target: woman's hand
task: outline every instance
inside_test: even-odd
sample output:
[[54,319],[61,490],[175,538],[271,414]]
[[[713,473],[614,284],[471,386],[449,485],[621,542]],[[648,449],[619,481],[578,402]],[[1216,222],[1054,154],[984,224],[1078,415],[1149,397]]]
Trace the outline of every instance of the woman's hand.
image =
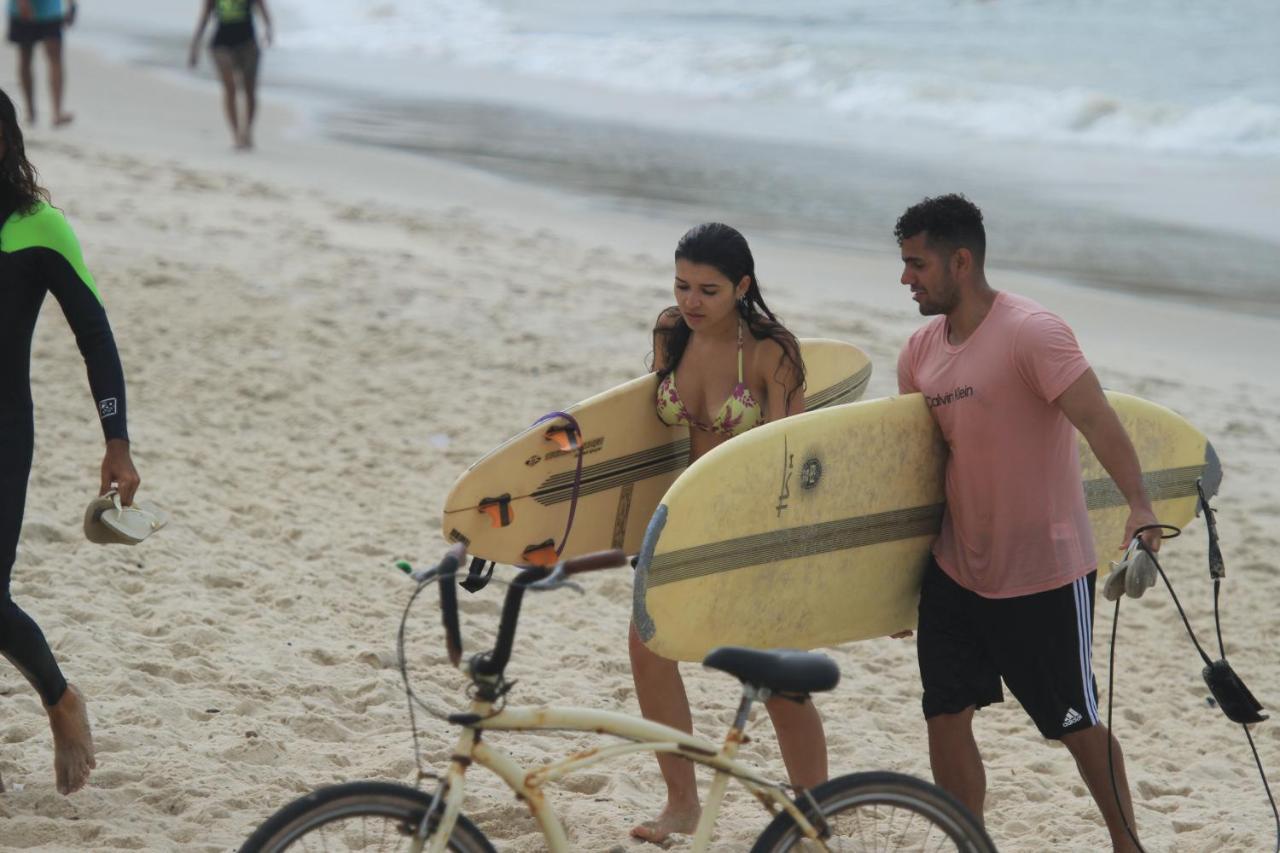
[[127,506],[132,504],[133,498],[140,483],[140,477],[131,459],[129,442],[124,439],[110,439],[107,443],[101,471],[100,495],[106,494],[113,486],[118,490],[122,504]]

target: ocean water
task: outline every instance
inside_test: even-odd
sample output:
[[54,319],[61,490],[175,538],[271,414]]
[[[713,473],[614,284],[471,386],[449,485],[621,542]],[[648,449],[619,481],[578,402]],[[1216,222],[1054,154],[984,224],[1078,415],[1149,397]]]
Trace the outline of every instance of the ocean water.
[[1207,156],[1280,157],[1280,4],[1274,0],[917,0],[701,0],[697,3],[652,0],[271,0],[290,20],[278,43],[282,52],[390,57],[465,70],[499,72],[551,83],[587,84],[609,93],[677,97],[715,105],[739,105],[761,122],[803,112],[822,117],[830,135],[867,133],[869,128],[907,125],[990,138]]
[[[1049,273],[1073,283],[1280,315],[1280,0],[738,0],[268,0],[276,23],[276,42],[263,58],[263,86],[270,96],[289,98],[308,118],[299,132],[317,131],[356,144],[388,146],[571,192],[594,204],[694,221],[713,218],[795,239],[892,252],[892,223],[905,206],[925,195],[962,191],[981,204],[988,223],[992,263]],[[127,60],[186,76],[185,56],[198,4],[165,0],[114,0],[85,7],[73,36]],[[220,116],[207,63],[211,124]]]

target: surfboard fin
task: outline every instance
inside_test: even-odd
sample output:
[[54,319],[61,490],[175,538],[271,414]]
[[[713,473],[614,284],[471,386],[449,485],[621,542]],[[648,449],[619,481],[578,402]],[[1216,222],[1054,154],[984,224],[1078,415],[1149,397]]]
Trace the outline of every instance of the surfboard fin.
[[544,567],[549,567],[555,565],[559,558],[555,546],[554,540],[548,539],[541,543],[526,547],[522,553],[522,562],[529,565]]
[[486,497],[479,502],[478,511],[488,515],[494,528],[506,527],[512,523],[514,515],[511,505],[511,495],[507,493],[497,497]]
[[578,430],[568,425],[560,424],[549,427],[544,434],[545,439],[556,444],[561,451],[568,452],[579,449],[581,442],[581,435]]

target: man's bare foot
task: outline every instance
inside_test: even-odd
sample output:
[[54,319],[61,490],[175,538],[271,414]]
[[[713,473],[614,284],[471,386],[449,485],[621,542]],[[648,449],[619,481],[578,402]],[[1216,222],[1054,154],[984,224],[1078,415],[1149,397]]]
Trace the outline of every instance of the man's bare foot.
[[70,113],[61,113],[54,118],[53,125],[56,127],[68,125],[74,120],[74,115]]
[[68,684],[63,696],[56,704],[47,708],[54,741],[54,760],[57,789],[61,794],[68,795],[82,788],[88,780],[90,770],[96,767],[92,737],[84,697],[75,686]]
[[657,818],[635,826],[631,831],[631,836],[641,840],[665,846],[668,842],[671,835],[676,833],[691,834],[696,829],[700,813],[700,805],[695,804],[692,808],[678,808],[669,803]]

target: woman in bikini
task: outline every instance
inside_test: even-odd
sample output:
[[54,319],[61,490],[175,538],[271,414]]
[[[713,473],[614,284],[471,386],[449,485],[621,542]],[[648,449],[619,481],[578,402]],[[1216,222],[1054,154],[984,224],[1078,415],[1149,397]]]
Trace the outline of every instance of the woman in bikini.
[[[710,223],[691,228],[680,240],[675,252],[675,305],[661,313],[654,330],[654,368],[660,378],[655,403],[658,417],[670,425],[689,425],[691,441],[690,462],[724,441],[757,425],[803,411],[804,368],[796,338],[780,324],[763,301],[754,271],[754,260],[744,236],[726,224]],[[827,780],[826,741],[820,716],[810,699],[802,703],[776,696],[766,703],[792,785],[809,788]],[[691,711],[677,663],[656,655],[643,644],[632,624],[628,642],[638,702],[644,717],[692,732]],[[693,832],[701,811],[692,764],[674,755],[658,754],[658,761],[667,789],[667,804],[657,818],[633,828],[632,836],[661,844],[672,833]]]
[[[262,18],[265,28],[265,44],[270,47],[272,40],[272,24],[265,0],[201,0],[201,12],[190,48],[188,62],[193,69],[198,63],[199,43],[210,17],[216,17],[217,26],[209,46],[223,87],[225,115],[234,139],[235,149],[246,150],[253,147],[252,128],[256,113],[258,72],[261,53],[255,30],[253,15],[255,9]],[[237,106],[237,86],[243,89],[245,107],[242,116]]]

